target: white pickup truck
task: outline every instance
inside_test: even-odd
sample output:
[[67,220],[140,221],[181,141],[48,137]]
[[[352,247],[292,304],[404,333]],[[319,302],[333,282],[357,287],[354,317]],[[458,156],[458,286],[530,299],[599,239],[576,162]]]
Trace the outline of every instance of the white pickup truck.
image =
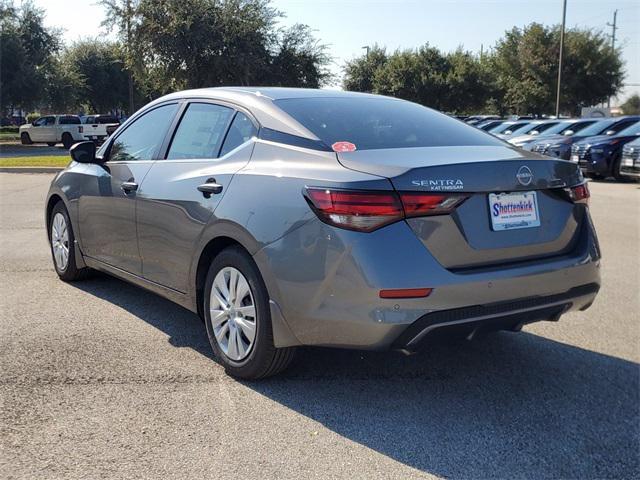
[[82,124],[92,127],[83,134],[88,140],[92,140],[98,143],[102,143],[105,139],[119,127],[120,123],[117,117],[111,115],[97,114],[95,115],[90,115],[82,118]]
[[73,115],[47,115],[39,118],[30,124],[23,125],[19,128],[21,144],[43,143],[47,143],[50,147],[62,142],[64,147],[68,149],[75,143],[88,140],[98,141],[103,141],[108,135],[106,129],[109,124],[83,124],[79,116]]

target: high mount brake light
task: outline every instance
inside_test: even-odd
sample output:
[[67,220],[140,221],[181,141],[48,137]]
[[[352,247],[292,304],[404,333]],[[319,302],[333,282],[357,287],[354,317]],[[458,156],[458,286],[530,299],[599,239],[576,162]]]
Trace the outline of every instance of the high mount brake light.
[[404,218],[429,215],[435,215],[449,213],[468,197],[460,194],[426,193],[418,192],[405,192],[398,194],[392,191],[375,191],[339,190],[323,188],[310,187],[305,190],[305,195],[310,205],[319,218],[326,223],[342,228],[358,231],[369,232]]

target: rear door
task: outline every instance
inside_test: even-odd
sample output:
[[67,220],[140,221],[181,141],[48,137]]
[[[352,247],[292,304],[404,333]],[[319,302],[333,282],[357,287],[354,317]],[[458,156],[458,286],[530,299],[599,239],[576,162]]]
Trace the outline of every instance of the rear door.
[[165,147],[166,154],[154,164],[138,194],[138,207],[137,214],[140,251],[143,267],[143,276],[152,281],[181,292],[188,291],[189,271],[197,242],[218,204],[228,189],[234,174],[249,162],[257,127],[248,112],[242,112],[229,105],[200,101],[195,101],[185,105],[173,137]]
[[107,161],[96,170],[93,185],[87,185],[85,191],[79,198],[80,232],[84,253],[88,256],[133,274],[140,275],[142,270],[138,247],[136,225],[136,198],[144,180],[159,152],[166,135],[178,109],[178,103],[170,103],[153,108],[136,119],[113,140],[107,149]]

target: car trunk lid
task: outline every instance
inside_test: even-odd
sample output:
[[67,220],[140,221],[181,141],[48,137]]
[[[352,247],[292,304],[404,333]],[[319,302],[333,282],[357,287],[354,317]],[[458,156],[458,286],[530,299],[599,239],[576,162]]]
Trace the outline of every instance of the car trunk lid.
[[[583,206],[574,204],[567,198],[563,189],[583,182],[579,170],[569,162],[545,157],[505,146],[484,146],[480,147],[432,147],[386,150],[369,150],[337,153],[339,161],[348,168],[388,178],[398,192],[446,192],[466,195],[467,199],[450,214],[410,218],[406,220],[419,239],[444,267],[454,271],[523,261],[564,254],[573,248],[580,232],[584,210]],[[492,220],[490,195],[516,194],[514,198],[534,198],[539,225],[530,227],[499,229]]]

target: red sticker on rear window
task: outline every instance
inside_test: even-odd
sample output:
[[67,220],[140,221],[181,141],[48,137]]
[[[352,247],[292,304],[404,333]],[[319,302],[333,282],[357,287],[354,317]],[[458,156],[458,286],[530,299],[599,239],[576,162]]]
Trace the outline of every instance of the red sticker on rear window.
[[332,148],[334,152],[351,152],[356,150],[356,146],[352,143],[344,141],[333,143]]

